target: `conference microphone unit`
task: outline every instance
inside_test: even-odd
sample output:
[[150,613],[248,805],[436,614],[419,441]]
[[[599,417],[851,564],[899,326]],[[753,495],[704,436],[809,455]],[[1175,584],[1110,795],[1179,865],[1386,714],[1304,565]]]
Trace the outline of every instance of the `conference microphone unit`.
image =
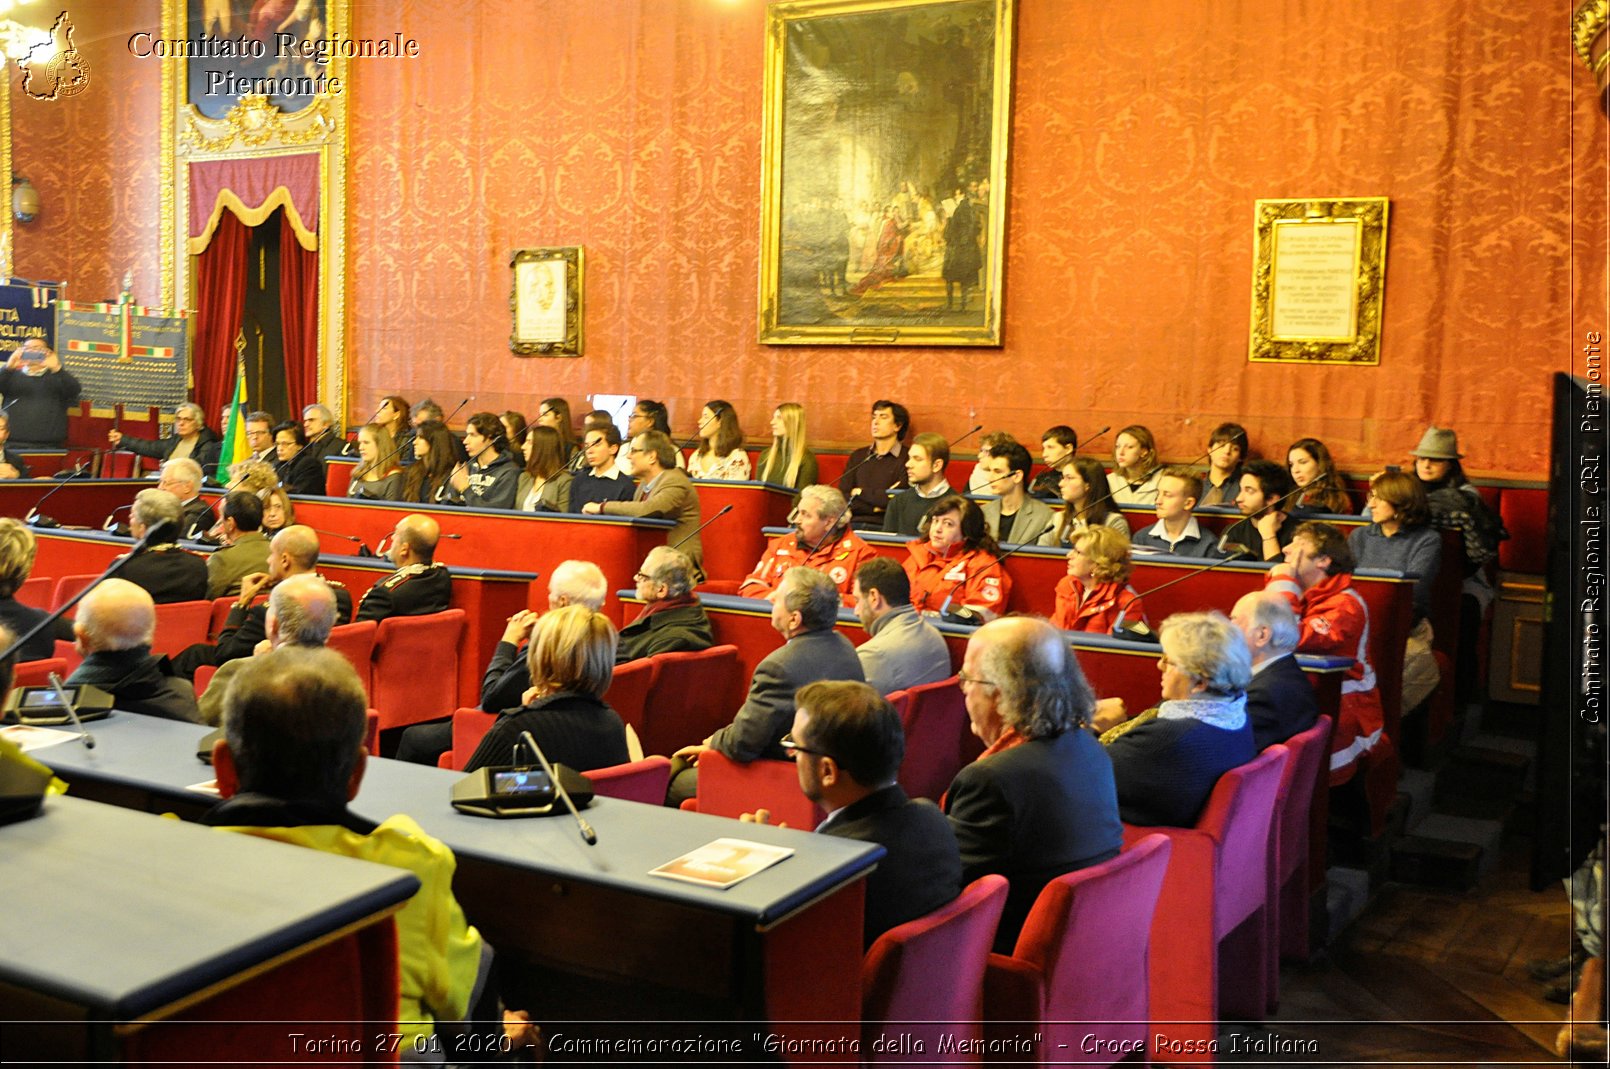
[[[580,814],[576,800],[584,807],[592,802],[594,787],[586,777],[564,765],[552,766],[528,732],[522,731],[521,742],[515,742],[512,765],[505,766],[487,766],[470,773],[454,784],[451,790],[450,802],[454,809],[470,815],[503,818],[551,816],[567,811],[572,814],[582,838],[590,845],[596,845],[597,834]],[[529,747],[541,763],[535,766],[521,759],[521,747]]]
[[1142,593],[1137,593],[1120,612],[1111,632],[1113,637],[1139,642],[1155,644],[1159,641],[1154,630],[1144,622],[1126,623],[1127,610],[1137,601],[1204,573],[1215,569],[1247,555],[1246,551],[1239,550],[1226,557],[1189,571],[1184,575],[1154,587]]
[[368,547],[360,537],[316,528],[310,527],[316,534],[350,542],[358,547],[357,557],[375,557],[376,553]]
[[678,549],[683,545],[700,534],[704,529],[734,509],[734,504],[726,504],[715,515],[677,542],[667,548]]
[[[976,625],[984,622],[976,612],[964,606],[953,613],[949,612],[949,607],[956,593],[969,581],[970,576],[954,583],[939,610],[940,617],[947,622],[968,625]],[[995,568],[1020,550],[1031,544],[1037,544],[1040,538],[1055,529],[1054,521],[1028,540],[1019,543],[993,558],[990,564],[979,570],[978,574],[982,574]]]
[[61,526],[56,520],[40,513],[40,507],[52,496],[67,485],[68,481],[81,475],[89,463],[87,459],[79,462],[73,470],[57,473],[56,478],[62,480],[45,493],[25,514],[24,521],[27,525],[39,529],[52,529]]

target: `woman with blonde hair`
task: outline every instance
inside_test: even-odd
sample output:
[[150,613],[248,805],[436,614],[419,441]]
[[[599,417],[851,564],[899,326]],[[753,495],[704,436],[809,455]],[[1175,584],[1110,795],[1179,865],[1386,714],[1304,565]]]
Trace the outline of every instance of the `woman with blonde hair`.
[[1111,499],[1115,505],[1132,504],[1151,506],[1155,504],[1162,466],[1159,460],[1154,436],[1146,426],[1135,424],[1123,428],[1114,440],[1114,467],[1108,478]]
[[733,406],[724,400],[712,400],[702,407],[696,437],[701,441],[688,461],[687,474],[694,479],[733,481],[745,481],[751,478],[751,463],[743,445],[743,434]]
[[[49,613],[16,601],[14,596],[29,577],[36,559],[37,545],[34,535],[24,523],[14,518],[0,518],[0,623],[10,630],[12,640],[23,637],[42,621]],[[73,641],[72,623],[64,617],[42,631],[17,651],[16,661],[31,661],[53,657],[55,640]]]
[[784,402],[775,409],[771,421],[772,443],[759,458],[759,481],[788,487],[798,490],[818,482],[818,463],[814,453],[806,445],[806,416],[802,406],[793,402]]
[[602,700],[613,678],[618,634],[606,616],[583,605],[573,604],[545,613],[538,622],[526,652],[532,685],[524,694],[524,707],[499,716],[467,763],[465,772],[486,766],[508,764],[523,731],[529,731],[551,763],[585,772],[630,761],[625,726],[619,715]]
[[372,500],[398,501],[402,496],[404,475],[397,461],[395,443],[390,430],[377,423],[371,423],[360,428],[358,435],[359,462],[354,467],[348,489],[348,497]]
[[1293,508],[1336,514],[1348,515],[1353,513],[1353,505],[1330,452],[1324,443],[1308,436],[1293,443],[1288,450],[1288,469],[1299,492],[1292,504]]
[[1109,527],[1096,525],[1077,532],[1068,556],[1067,574],[1058,582],[1055,591],[1055,609],[1051,621],[1054,626],[1064,630],[1110,634],[1121,616],[1126,623],[1146,623],[1144,602],[1127,582],[1133,568],[1128,537]]
[[1105,470],[1097,459],[1087,456],[1076,456],[1062,468],[1059,483],[1059,492],[1064,505],[1056,529],[1043,536],[1040,541],[1041,545],[1071,548],[1075,536],[1084,529],[1097,526],[1106,526],[1128,538],[1130,531],[1127,520],[1112,504]]

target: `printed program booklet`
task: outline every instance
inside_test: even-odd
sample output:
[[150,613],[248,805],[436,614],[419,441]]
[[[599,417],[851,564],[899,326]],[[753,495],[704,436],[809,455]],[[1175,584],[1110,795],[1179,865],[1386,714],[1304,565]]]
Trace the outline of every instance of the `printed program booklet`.
[[650,874],[719,889],[728,888],[794,854],[794,849],[730,838],[721,838],[650,870]]

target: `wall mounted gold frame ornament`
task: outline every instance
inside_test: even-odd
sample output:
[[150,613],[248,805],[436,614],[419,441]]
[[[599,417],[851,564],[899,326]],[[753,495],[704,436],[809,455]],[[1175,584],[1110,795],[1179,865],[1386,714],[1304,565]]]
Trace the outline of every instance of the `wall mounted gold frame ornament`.
[[1367,198],[1263,199],[1256,201],[1249,360],[1253,362],[1318,363],[1372,366],[1379,364],[1389,204],[1386,197]]
[[583,246],[519,249],[511,255],[511,351],[519,356],[580,356],[583,349],[585,259]]
[[[175,307],[195,308],[193,260],[188,250],[189,163],[196,162],[317,153],[320,165],[320,221],[318,237],[318,341],[317,374],[319,399],[334,410],[339,426],[347,423],[347,356],[345,343],[346,195],[345,187],[348,140],[346,93],[319,94],[308,105],[289,115],[261,96],[243,96],[222,119],[208,118],[188,101],[189,59],[180,57],[162,59],[161,195],[162,199],[162,279]],[[163,0],[162,34],[167,40],[195,37],[187,23],[187,0]],[[325,0],[328,37],[350,38],[349,0]],[[336,51],[324,72],[350,92],[349,61]]]
[[996,346],[1002,345],[1007,184],[1016,0],[780,0],[769,5],[764,67],[758,335],[765,344]]

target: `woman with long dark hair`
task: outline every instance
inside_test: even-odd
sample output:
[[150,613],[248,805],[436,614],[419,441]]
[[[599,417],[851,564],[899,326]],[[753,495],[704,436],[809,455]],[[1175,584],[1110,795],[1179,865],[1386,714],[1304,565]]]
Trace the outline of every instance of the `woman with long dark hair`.
[[1012,582],[996,561],[999,549],[978,506],[969,499],[953,492],[940,498],[929,509],[919,529],[920,538],[907,543],[909,557],[903,565],[911,581],[912,602],[918,611],[933,615],[956,615],[982,622],[1004,613]]
[[519,477],[515,503],[520,510],[531,512],[568,512],[570,507],[570,491],[574,476],[565,466],[560,437],[550,426],[536,426],[528,429],[527,450],[529,454],[525,470]]
[[1128,538],[1130,531],[1127,520],[1111,503],[1106,470],[1095,457],[1079,456],[1064,464],[1059,482],[1059,492],[1064,504],[1057,528],[1041,538],[1040,544],[1070,548],[1077,534],[1088,527],[1103,526],[1113,529]]
[[443,423],[432,421],[420,425],[416,430],[413,446],[415,463],[408,467],[404,480],[403,500],[411,503],[436,504],[449,492],[449,480],[456,464],[453,435]]
[[1289,472],[1299,492],[1292,504],[1293,508],[1327,513],[1347,515],[1352,513],[1354,507],[1328,448],[1318,439],[1306,437],[1298,440],[1289,447],[1287,462]]
[[708,480],[745,481],[751,478],[751,463],[743,445],[743,434],[733,406],[724,400],[712,400],[703,407],[696,436],[700,441],[688,462],[688,473],[691,478]]

